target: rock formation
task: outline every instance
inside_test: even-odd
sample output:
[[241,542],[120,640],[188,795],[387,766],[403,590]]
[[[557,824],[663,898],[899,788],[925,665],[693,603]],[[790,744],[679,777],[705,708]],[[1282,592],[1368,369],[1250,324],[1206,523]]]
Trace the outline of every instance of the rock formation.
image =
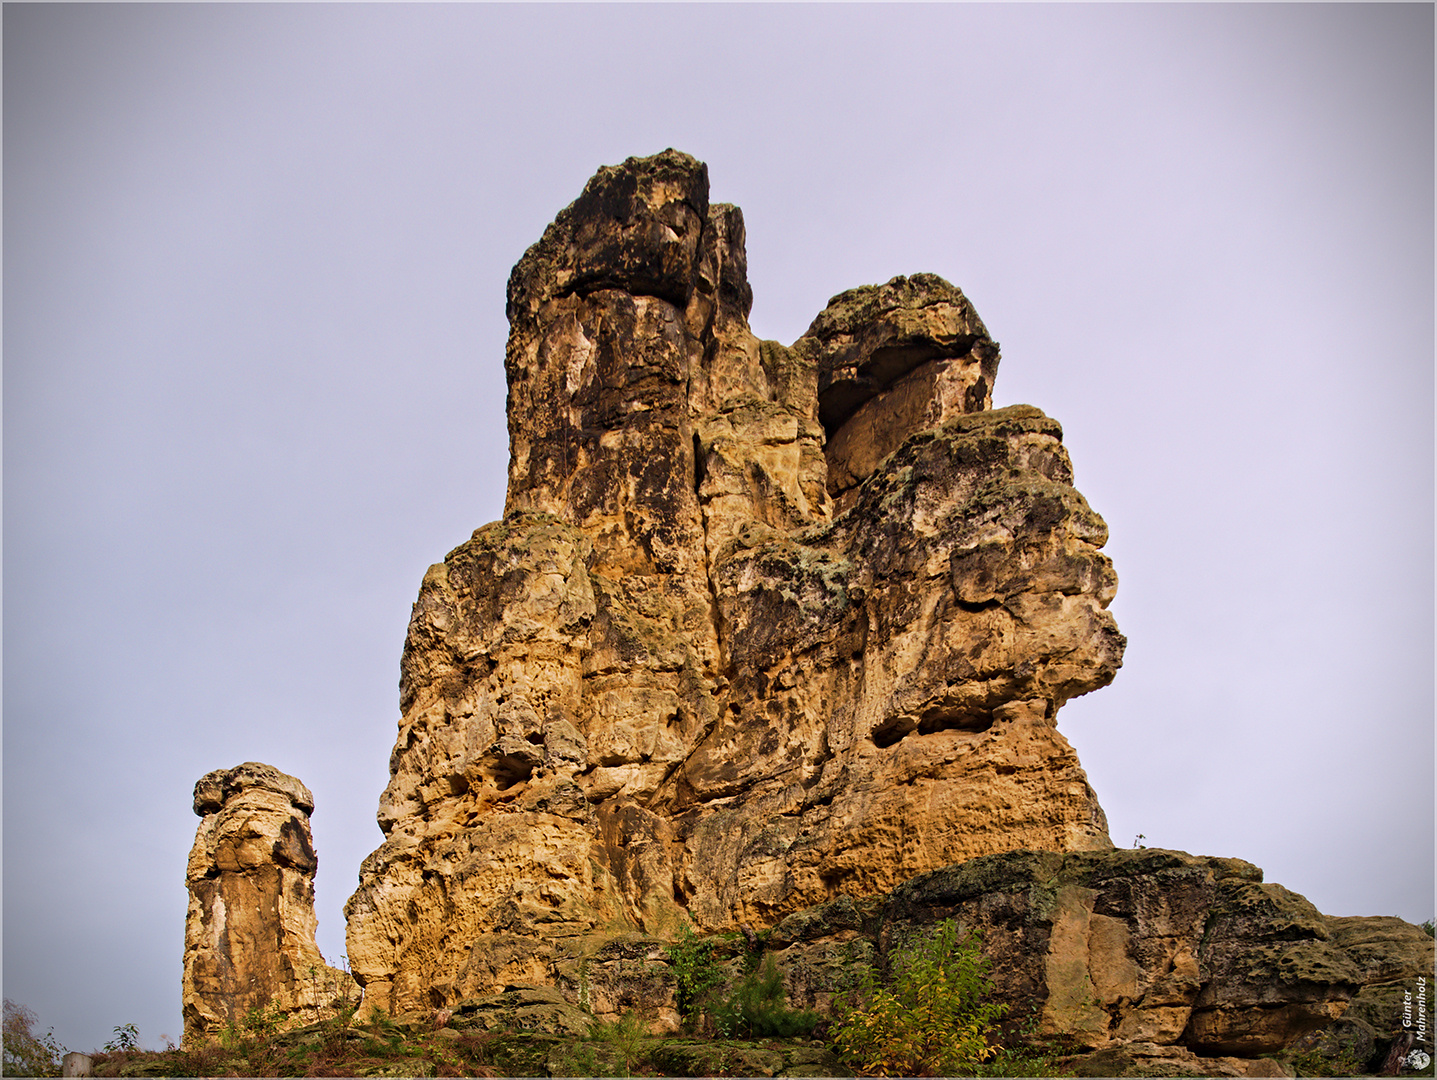
[[508,286],[509,484],[504,520],[481,528],[425,575],[402,654],[400,729],[378,815],[386,840],[364,863],[347,911],[349,960],[369,1003],[393,1012],[442,1007],[516,983],[553,984],[562,965],[627,931],[663,937],[688,921],[704,930],[771,926],[792,912],[841,897],[881,894],[921,871],[1013,849],[1064,852],[1111,849],[1103,814],[1072,749],[1054,726],[1062,704],[1113,679],[1125,644],[1106,608],[1116,588],[1103,522],[1075,489],[1059,425],[1033,407],[990,408],[999,348],[960,289],[925,273],[839,294],[792,347],[757,339],[749,330],[743,219],[737,207],[709,203],[706,166],[669,151],[600,170],[515,267]]
[[884,912],[884,943],[898,938],[910,927],[954,915],[992,942],[995,981],[1004,998],[1038,1003],[1039,1032],[1067,1036],[1076,1047],[1098,1049],[1120,1044],[1180,1045],[1201,1055],[1253,1057],[1282,1050],[1304,1034],[1329,1026],[1362,988],[1392,974],[1416,975],[1431,957],[1431,940],[1418,928],[1402,923],[1408,955],[1399,972],[1370,971],[1342,933],[1344,924],[1392,921],[1328,919],[1305,899],[1276,884],[1264,883],[1261,869],[1238,859],[1196,857],[1182,852],[1144,849],[1066,855],[1024,852],[986,858],[919,876],[893,893]]
[[207,774],[195,785],[193,807],[201,820],[187,866],[188,902],[182,992],[185,1041],[202,1040],[231,1024],[241,1025],[254,1009],[272,1013],[287,1027],[328,1016],[345,1002],[358,1001],[358,988],[348,973],[327,967],[316,944],[313,881],[317,865],[309,824],[314,799],[303,783],[267,765],[252,762]]
[[[515,267],[508,287],[509,483],[506,511],[425,573],[401,660],[401,724],[377,818],[387,839],[365,862],[346,910],[349,958],[367,1003],[416,1030],[522,1028],[558,1040],[633,1008],[661,1029],[679,1025],[672,943],[686,924],[706,933],[733,976],[770,952],[791,1005],[824,1013],[855,968],[887,965],[908,937],[950,917],[981,936],[1009,1028],[1058,1042],[1074,1075],[1285,1076],[1280,1060],[1333,1072],[1398,1061],[1431,1026],[1432,938],[1396,918],[1329,918],[1243,861],[1112,847],[1101,808],[1056,720],[1063,703],[1113,680],[1125,645],[1106,609],[1116,589],[1103,522],[1075,490],[1060,427],[1032,406],[990,407],[1000,352],[962,292],[926,273],[838,294],[793,346],[759,340],[749,331],[743,219],[736,207],[709,203],[705,166],[669,151],[600,170]],[[309,792],[295,779],[254,763],[206,775],[194,792],[202,822],[190,860],[184,994],[187,1039],[273,1005],[292,1026],[353,1002],[356,984],[324,964],[314,943]],[[768,1048],[741,1059],[749,1074],[832,1072],[836,1059],[811,1047]],[[696,1042],[674,1041],[662,1059],[676,1075],[716,1071]],[[526,1070],[558,1069],[545,1043],[522,1061]]]
[[1287,1076],[1267,1056],[1326,1044],[1320,1057],[1351,1070],[1373,1069],[1372,1055],[1403,1028],[1403,991],[1414,997],[1433,965],[1433,941],[1420,928],[1393,918],[1326,917],[1300,895],[1263,880],[1262,870],[1241,860],[1197,857],[1178,851],[1141,849],[1070,853],[1024,851],[986,856],[916,876],[885,897],[857,903],[845,897],[781,920],[765,942],[783,972],[791,1003],[824,1011],[854,961],[879,964],[908,938],[949,917],[982,936],[997,996],[1012,1006],[1004,1024],[1067,1045],[1074,1075]]

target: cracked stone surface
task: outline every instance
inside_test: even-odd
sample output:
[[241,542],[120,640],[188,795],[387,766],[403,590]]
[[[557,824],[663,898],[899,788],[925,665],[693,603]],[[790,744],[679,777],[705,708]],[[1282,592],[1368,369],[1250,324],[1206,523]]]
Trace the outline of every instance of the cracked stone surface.
[[990,407],[1000,351],[962,291],[926,273],[841,293],[789,347],[751,334],[741,211],[709,201],[707,166],[675,150],[600,170],[515,267],[508,286],[509,482],[504,520],[483,527],[425,574],[403,647],[400,728],[377,818],[387,839],[365,862],[347,909],[349,961],[369,1003],[394,1012],[443,1007],[514,984],[553,984],[558,968],[627,933],[670,937],[685,920],[704,930],[772,926],[789,914],[843,895],[876,895],[925,870],[1013,849],[1063,852],[1111,849],[1102,808],[1056,722],[1063,703],[1113,680],[1125,643],[1107,609],[1116,589],[1103,522],[1075,489],[1060,426],[1033,406]]

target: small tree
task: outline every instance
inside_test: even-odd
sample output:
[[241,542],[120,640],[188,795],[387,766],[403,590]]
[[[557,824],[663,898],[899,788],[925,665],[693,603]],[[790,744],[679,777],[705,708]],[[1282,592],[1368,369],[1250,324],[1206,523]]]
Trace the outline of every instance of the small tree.
[[[642,1019],[633,1010],[627,1010],[622,1016],[611,1022],[595,1021],[591,1026],[591,1039],[607,1044],[612,1047],[616,1055],[623,1063],[623,1076],[632,1077],[632,1070],[640,1054],[640,1049],[647,1033]],[[589,1068],[590,1073],[596,1072],[596,1068]]]
[[773,956],[769,953],[758,971],[749,973],[712,1011],[718,1032],[725,1037],[737,1036],[754,1038],[775,1037],[788,1038],[807,1034],[812,1031],[818,1019],[817,1013],[787,1009],[781,973],[777,969]]
[[706,1000],[725,980],[725,972],[713,954],[713,945],[711,941],[699,939],[692,926],[685,924],[681,930],[679,940],[667,947],[667,958],[676,978],[678,1011],[686,1018],[694,1018],[701,1012]]
[[846,1002],[839,1000],[831,1034],[838,1053],[864,1075],[893,1076],[952,1076],[976,1074],[997,1049],[988,1041],[995,1022],[1007,1012],[1007,1006],[987,1000],[993,989],[977,936],[962,933],[951,919],[940,924],[931,935],[907,943],[892,956],[889,984],[881,984],[872,968],[863,974]]
[[54,1038],[52,1029],[44,1035],[36,1035],[33,1030],[38,1020],[33,1011],[5,997],[3,1004],[3,1071],[4,1075],[59,1076],[61,1071],[61,1060],[66,1051]]

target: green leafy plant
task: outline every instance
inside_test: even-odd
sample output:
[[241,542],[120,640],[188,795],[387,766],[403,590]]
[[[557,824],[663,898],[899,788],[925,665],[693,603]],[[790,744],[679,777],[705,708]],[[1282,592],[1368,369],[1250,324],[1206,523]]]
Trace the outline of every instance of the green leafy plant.
[[549,1074],[555,1077],[598,1077],[612,1074],[612,1070],[601,1064],[592,1043],[586,1042],[573,1042],[560,1047],[551,1053],[546,1062]]
[[3,1071],[4,1075],[59,1076],[61,1071],[61,1060],[67,1050],[54,1039],[52,1028],[45,1035],[38,1035],[33,1030],[37,1022],[35,1012],[6,997],[3,1002]]
[[713,942],[699,939],[692,926],[686,924],[681,930],[679,940],[666,948],[667,957],[677,983],[677,1009],[685,1018],[692,1018],[701,1012],[708,997],[725,982],[724,970],[713,954]]
[[888,983],[881,983],[872,968],[860,974],[846,1001],[840,998],[830,1032],[835,1051],[865,1076],[978,1075],[999,1050],[990,1040],[995,1023],[1007,1012],[1007,1006],[990,1000],[992,986],[979,940],[949,920],[938,925],[930,935],[910,940],[892,954]]
[[1346,1053],[1333,1057],[1328,1057],[1314,1047],[1303,1051],[1287,1053],[1282,1059],[1297,1077],[1339,1077],[1356,1076],[1366,1071],[1362,1063]]
[[713,1008],[716,1030],[722,1037],[787,1038],[810,1034],[817,1022],[818,1014],[788,1009],[781,977],[771,954],[765,956],[761,966],[741,980],[726,997]]
[[1011,1048],[999,1046],[991,1057],[981,1064],[974,1067],[974,1075],[979,1076],[1012,1078],[1021,1077],[1055,1077],[1071,1075],[1070,1071],[1063,1068],[1055,1062],[1054,1056],[1026,1046]]
[[134,1051],[139,1048],[139,1040],[137,1027],[132,1022],[113,1027],[113,1038],[104,1045],[103,1051],[109,1053]]
[[241,1022],[241,1026],[245,1032],[252,1036],[260,1038],[270,1038],[278,1031],[283,1015],[276,1006],[265,1007],[253,1006],[245,1015]]
[[337,1030],[342,1031],[350,1027],[354,1020],[359,1008],[359,1002],[352,1000],[347,1000],[335,1010],[334,1015],[329,1018],[329,1025]]
[[1437,924],[1434,924],[1434,919],[1428,919],[1419,925],[1429,937],[1437,936]]

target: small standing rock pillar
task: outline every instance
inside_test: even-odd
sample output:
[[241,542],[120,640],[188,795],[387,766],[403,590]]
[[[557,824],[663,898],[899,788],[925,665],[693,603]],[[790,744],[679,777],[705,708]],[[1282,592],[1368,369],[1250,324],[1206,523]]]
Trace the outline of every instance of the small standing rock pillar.
[[317,865],[309,823],[314,801],[301,781],[265,764],[251,762],[206,774],[195,786],[193,809],[202,818],[188,862],[186,881],[189,894],[185,941],[182,999],[186,1042],[203,1041],[232,1024],[241,1026],[262,1016],[282,1028],[297,1027],[328,1016],[359,997],[359,990],[349,973],[327,966],[317,946],[313,880]]

